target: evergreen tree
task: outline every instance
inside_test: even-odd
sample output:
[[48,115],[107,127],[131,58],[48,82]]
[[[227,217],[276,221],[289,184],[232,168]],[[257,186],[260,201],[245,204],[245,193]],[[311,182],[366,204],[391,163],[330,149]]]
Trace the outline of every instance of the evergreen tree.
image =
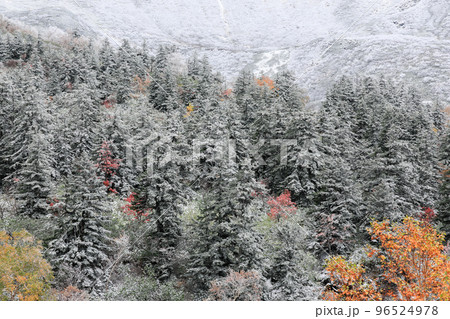
[[188,61],[188,70],[186,76],[181,78],[181,92],[180,97],[184,105],[188,105],[190,104],[201,108],[203,104],[210,103],[217,104],[221,93],[222,86],[222,82],[220,78],[217,74],[213,74],[211,67],[207,58],[199,59],[196,53],[193,58]]
[[126,109],[116,107],[118,108],[113,108],[106,111],[106,118],[103,123],[101,135],[104,137],[104,142],[108,143],[108,146],[111,153],[111,158],[115,160],[119,166],[115,171],[115,176],[110,176],[112,179],[112,188],[122,194],[123,193],[129,190],[134,181],[137,174],[131,165],[127,165],[127,143],[130,138],[129,126],[125,121],[125,117]]
[[57,155],[57,169],[62,175],[70,174],[72,166],[72,162],[75,158],[79,157],[81,153],[85,152],[90,155],[92,160],[97,159],[97,152],[100,148],[103,139],[101,135],[101,125],[104,114],[102,111],[102,106],[96,98],[96,94],[91,87],[86,84],[82,84],[69,93],[60,94],[54,103],[58,106],[55,148],[60,150]]
[[117,103],[121,104],[125,102],[130,96],[131,92],[131,82],[133,78],[137,75],[137,58],[134,53],[127,40],[125,40],[122,44],[117,53],[117,63],[118,67],[113,75],[113,78],[117,79]]
[[260,99],[257,99],[259,94],[259,88],[256,83],[254,74],[252,72],[243,70],[240,73],[237,79],[233,90],[236,102],[240,107],[243,113],[243,118],[247,125],[251,123],[255,120],[257,110],[264,107],[265,104],[259,104],[265,102]]
[[[24,89],[20,86],[17,87],[17,92],[6,93],[6,99],[13,103],[5,107],[7,111],[3,115],[5,126],[3,134],[0,140],[0,145],[2,149],[2,153],[0,156],[2,164],[2,172],[10,182],[18,178],[17,174],[23,167],[28,160],[27,165],[40,158],[39,164],[44,171],[41,172],[43,176],[48,176],[47,172],[50,168],[50,163],[52,155],[49,145],[39,145],[39,142],[51,143],[51,135],[50,116],[47,109],[47,104],[41,91],[37,90],[31,82],[32,78],[27,72],[19,75],[18,80],[23,80]],[[34,139],[36,134],[40,135],[38,139]]]
[[[286,183],[299,187],[300,182],[293,180],[300,163],[293,163],[297,160],[295,156],[301,148],[305,148],[312,135],[312,127],[306,127],[306,121],[309,121],[304,109],[305,98],[301,91],[295,83],[290,73],[284,72],[278,74],[275,81],[265,76],[256,79],[257,93],[251,98],[258,103],[256,108],[250,111],[251,122],[249,131],[253,145],[258,147],[254,160],[257,165],[256,172],[257,178],[265,181],[272,193],[281,193],[286,187]],[[246,94],[236,93],[236,98],[238,102],[241,94],[244,102]],[[243,109],[244,119],[248,119],[248,109]],[[297,199],[301,196],[296,194]]]
[[276,98],[271,109],[276,110],[273,116],[279,124],[277,130],[284,133],[279,133],[275,138],[282,138],[276,147],[278,153],[276,157],[277,162],[272,167],[268,165],[266,174],[270,176],[271,180],[271,190],[275,193],[280,193],[286,188],[291,191],[294,201],[300,204],[310,204],[311,196],[317,186],[316,175],[316,170],[319,164],[319,154],[317,146],[319,143],[317,136],[315,114],[305,109],[305,104],[308,98],[303,93],[295,82],[293,76],[288,72],[283,72],[277,75],[274,83],[275,87]]
[[141,47],[138,51],[137,54],[137,58],[138,74],[141,78],[145,78],[147,77],[147,73],[150,69],[151,67],[152,59],[149,55],[149,50],[148,45],[146,40],[144,38],[144,40]]
[[146,233],[144,250],[142,257],[144,261],[153,268],[158,279],[167,281],[178,269],[176,251],[181,239],[181,222],[182,206],[189,194],[188,187],[183,184],[183,170],[186,160],[182,155],[185,147],[184,136],[177,131],[180,115],[173,111],[172,118],[165,123],[159,123],[164,127],[158,126],[146,140],[147,152],[147,169],[142,175],[135,189],[135,199],[131,208],[146,218],[153,224],[147,235]]
[[314,239],[311,245],[319,257],[324,258],[329,255],[350,253],[355,244],[354,239],[356,228],[355,222],[362,218],[361,210],[361,192],[358,184],[354,181],[353,172],[349,163],[353,157],[355,149],[353,141],[354,137],[348,122],[341,123],[338,118],[339,106],[335,109],[321,112],[321,126],[319,130],[322,141],[320,149],[323,160],[323,165],[317,175],[318,184],[314,197],[314,205],[311,209],[312,217],[315,228]]
[[11,149],[8,153],[8,149],[12,146],[8,144],[11,140],[11,133],[14,127],[14,121],[21,104],[21,94],[20,90],[14,88],[14,81],[16,74],[14,73],[10,73],[8,78],[6,75],[0,75],[0,121],[2,124],[0,127],[0,144],[2,147],[2,154],[0,154],[0,174],[1,182],[2,184],[5,177],[12,173],[10,156],[16,149]]
[[54,190],[54,183],[53,179],[55,175],[53,165],[53,150],[50,145],[50,136],[37,131],[32,138],[32,142],[28,145],[27,158],[18,171],[14,175],[15,184],[14,187],[14,194],[18,201],[19,212],[25,216],[37,218],[45,216],[49,213],[50,208],[49,201]]
[[7,39],[8,38],[0,34],[0,62],[6,61],[9,57],[9,49]]
[[365,200],[368,206],[368,211],[381,219],[386,218],[397,220],[407,216],[418,212],[420,208],[419,202],[421,197],[418,180],[419,180],[418,172],[414,166],[413,160],[416,156],[414,147],[408,139],[406,129],[401,122],[402,114],[394,109],[386,109],[385,117],[379,138],[378,146],[375,147],[373,156],[366,168],[368,180],[366,185]]
[[279,193],[283,188],[290,189],[293,201],[304,207],[312,206],[313,202],[313,197],[319,184],[318,175],[320,168],[324,166],[321,151],[321,139],[318,132],[316,120],[316,114],[305,110],[298,112],[289,125],[286,135],[290,140],[296,142],[288,148],[286,161],[286,165],[280,165],[274,172],[279,178],[277,183],[275,192]]
[[[221,167],[211,186],[211,191],[204,195],[200,214],[192,226],[195,230],[194,251],[191,255],[187,273],[190,279],[199,289],[206,289],[210,281],[219,277],[226,277],[230,269],[236,271],[247,271],[251,270],[262,271],[264,267],[260,235],[254,229],[257,218],[251,208],[255,199],[252,195],[254,191],[258,191],[258,186],[255,182],[248,157],[244,158],[239,163],[224,161],[220,163]],[[236,150],[244,145],[237,142]]]
[[8,36],[9,51],[10,53],[10,58],[13,59],[18,60],[16,59],[21,59],[26,50],[25,49],[25,45],[24,45],[22,37],[18,35],[14,35],[11,40]]
[[171,58],[172,52],[173,54],[176,48],[161,46],[158,50],[154,63],[154,67],[152,69],[152,80],[149,89],[150,92],[149,97],[149,101],[154,108],[161,111],[170,111],[178,108],[178,96],[176,88],[176,78],[172,69]]
[[117,58],[113,49],[108,41],[109,40],[105,40],[102,45],[99,52],[99,73],[98,71],[97,76],[99,83],[99,95],[100,99],[104,100],[110,96],[115,96],[115,93],[117,85],[117,79],[112,75],[115,73],[118,66]]
[[438,214],[439,220],[442,224],[442,229],[446,234],[447,241],[450,237],[450,130],[447,129],[446,135],[445,135],[441,144],[441,159],[443,167],[441,172],[442,176],[441,178],[440,193],[440,198],[438,208],[440,209]]
[[301,220],[296,216],[289,217],[289,219],[274,223],[270,229],[269,237],[265,239],[267,254],[271,255],[271,261],[267,269],[266,278],[270,281],[265,293],[265,300],[277,300],[281,301],[292,300],[308,300],[315,299],[320,289],[314,279],[316,264],[315,258],[306,252],[307,248],[305,244],[309,230],[304,224],[300,225]]
[[59,220],[61,229],[61,235],[49,244],[49,255],[56,271],[56,275],[60,282],[66,285],[72,285],[91,292],[100,292],[108,278],[106,267],[108,263],[108,239],[109,234],[105,228],[109,218],[106,211],[105,204],[106,192],[96,174],[95,166],[86,152],[82,152],[80,156],[75,160],[71,175],[67,177],[64,187],[64,211]]

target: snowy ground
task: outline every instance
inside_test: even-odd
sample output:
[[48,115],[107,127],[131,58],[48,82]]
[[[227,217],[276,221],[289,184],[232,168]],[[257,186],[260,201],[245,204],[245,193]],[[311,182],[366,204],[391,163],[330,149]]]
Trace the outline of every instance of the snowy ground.
[[450,102],[450,0],[122,0],[1,0],[0,5],[0,14],[27,24],[39,27],[55,27],[65,30],[76,30],[87,35],[112,38],[119,42],[123,37],[139,43],[145,38],[151,43],[172,43],[178,45],[183,51],[205,53],[210,57],[212,65],[232,80],[240,69],[249,68],[259,73],[271,73],[286,68],[294,71],[313,100],[320,100],[327,88],[334,79],[343,74],[368,74],[381,73],[408,81]]

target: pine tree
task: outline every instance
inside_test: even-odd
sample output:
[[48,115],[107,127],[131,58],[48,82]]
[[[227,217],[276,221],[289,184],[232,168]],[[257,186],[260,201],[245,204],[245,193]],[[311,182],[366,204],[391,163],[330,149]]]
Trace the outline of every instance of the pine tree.
[[69,93],[60,94],[54,103],[58,106],[55,148],[60,150],[57,155],[57,169],[62,175],[70,174],[73,159],[78,158],[83,151],[90,155],[92,160],[97,159],[97,152],[100,148],[103,139],[101,135],[101,125],[104,114],[100,103],[97,99],[96,93],[88,84],[82,84]]
[[439,211],[438,216],[439,220],[442,224],[442,229],[446,234],[447,241],[450,237],[450,130],[447,129],[447,132],[442,141],[441,146],[441,159],[442,163],[441,178],[440,193],[440,197],[438,205]]
[[183,180],[183,169],[186,164],[183,152],[186,146],[182,132],[178,132],[180,115],[173,111],[171,117],[157,127],[146,141],[148,170],[144,171],[135,189],[135,199],[131,209],[139,212],[152,223],[152,227],[145,237],[145,244],[142,256],[143,261],[154,269],[156,277],[161,280],[168,280],[178,269],[176,251],[181,239],[181,222],[182,206],[189,195],[189,191]]
[[114,51],[109,42],[105,39],[101,47],[98,55],[99,61],[99,71],[97,74],[97,78],[99,82],[99,97],[103,100],[111,96],[115,96],[115,93],[117,85],[117,79],[113,75],[116,71],[118,67],[117,62],[117,58]]
[[27,158],[18,171],[14,174],[15,178],[14,193],[18,201],[19,212],[25,216],[37,218],[46,216],[50,210],[49,201],[54,190],[54,183],[53,179],[55,175],[53,165],[53,150],[50,145],[50,140],[49,136],[40,132],[36,132],[32,139],[32,142],[28,145]]
[[23,200],[20,210],[24,215],[36,217],[46,213],[42,210],[50,190],[50,186],[53,174],[52,153],[51,145],[52,137],[50,116],[48,112],[48,101],[45,101],[43,94],[31,84],[32,78],[29,73],[22,73],[17,79],[23,79],[23,84],[29,86],[22,89],[19,85],[16,92],[8,99],[13,103],[8,106],[4,117],[6,130],[0,138],[0,145],[3,151],[1,155],[2,170],[6,182],[18,185],[14,195]]
[[307,252],[306,241],[309,230],[301,220],[298,216],[292,216],[289,219],[274,223],[270,229],[268,238],[265,238],[265,244],[269,247],[265,247],[266,253],[271,255],[271,262],[268,264],[266,278],[270,281],[265,293],[265,300],[277,300],[281,301],[292,300],[308,300],[315,299],[319,290],[319,286],[315,282],[314,274],[317,260]]
[[[251,209],[255,199],[252,195],[254,191],[258,191],[258,186],[254,179],[249,158],[243,158],[240,162],[219,161],[220,169],[212,182],[211,191],[204,195],[200,214],[192,226],[195,232],[193,252],[190,258],[187,274],[196,286],[201,289],[206,289],[210,281],[219,277],[226,277],[231,269],[235,271],[247,271],[251,270],[262,271],[264,264],[260,235],[255,231],[255,223],[257,219]],[[245,146],[237,141],[236,150],[241,149],[242,155],[246,153]]]
[[341,106],[321,112],[319,135],[323,138],[320,147],[321,155],[324,159],[317,176],[318,185],[314,197],[314,205],[311,209],[311,215],[315,228],[314,238],[311,245],[319,257],[323,258],[333,254],[345,254],[350,252],[355,245],[354,238],[356,231],[355,222],[362,217],[361,210],[361,192],[357,183],[355,183],[350,163],[354,155],[355,148],[353,141],[354,137],[349,124],[345,122],[341,124],[337,114]]
[[171,58],[171,54],[175,52],[175,48],[162,46],[158,50],[152,70],[152,80],[149,89],[150,92],[149,97],[150,104],[156,109],[162,111],[170,111],[178,108],[178,96],[176,88],[177,87],[175,75],[172,69]]
[[72,285],[91,292],[100,292],[108,278],[106,267],[108,263],[108,232],[105,228],[109,218],[105,209],[105,202],[106,194],[101,181],[97,176],[95,166],[87,153],[83,152],[74,162],[74,166],[71,175],[67,177],[64,188],[65,193],[63,197],[64,211],[60,218],[61,232],[60,236],[49,244],[49,255],[55,268],[55,273],[61,284]]

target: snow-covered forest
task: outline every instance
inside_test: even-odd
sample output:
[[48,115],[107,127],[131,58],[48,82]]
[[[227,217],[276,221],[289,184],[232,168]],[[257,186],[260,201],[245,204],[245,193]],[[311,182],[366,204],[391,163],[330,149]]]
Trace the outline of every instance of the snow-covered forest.
[[450,300],[450,258],[450,131],[448,127],[449,106],[438,101],[429,102],[415,86],[378,75],[371,77],[343,77],[336,80],[319,109],[308,107],[309,97],[291,72],[283,71],[273,76],[242,71],[232,85],[210,66],[207,56],[184,57],[175,46],[159,46],[156,56],[149,53],[152,42],[137,47],[124,40],[118,48],[106,41],[101,45],[73,33],[56,40],[38,36],[5,20],[0,23],[0,300],[444,300]]

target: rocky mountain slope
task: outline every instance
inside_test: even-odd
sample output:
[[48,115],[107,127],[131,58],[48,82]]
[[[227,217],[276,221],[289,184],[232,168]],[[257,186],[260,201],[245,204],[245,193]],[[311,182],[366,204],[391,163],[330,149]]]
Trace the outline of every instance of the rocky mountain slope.
[[4,0],[0,4],[0,14],[13,20],[42,29],[74,31],[101,39],[107,37],[119,43],[123,37],[139,44],[144,38],[151,44],[171,43],[177,45],[183,52],[207,54],[210,58],[212,65],[231,81],[242,68],[249,68],[258,73],[271,73],[286,68],[294,71],[314,102],[322,99],[325,91],[336,78],[343,74],[381,74],[412,83],[450,103],[450,2],[445,0],[183,0]]

